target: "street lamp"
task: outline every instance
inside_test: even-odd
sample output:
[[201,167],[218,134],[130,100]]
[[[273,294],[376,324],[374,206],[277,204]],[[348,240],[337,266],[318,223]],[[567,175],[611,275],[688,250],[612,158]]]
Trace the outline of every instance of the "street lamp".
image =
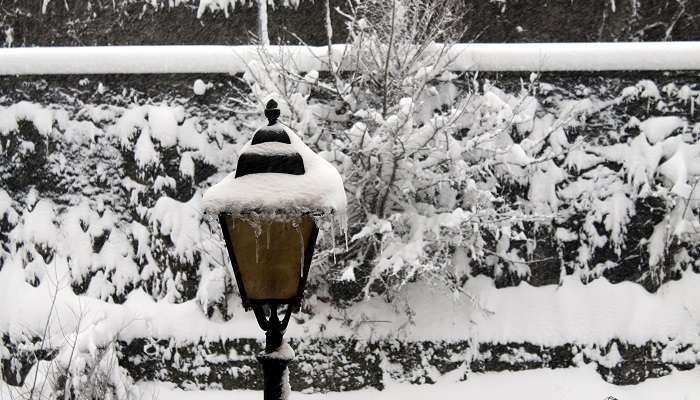
[[245,311],[252,310],[260,327],[266,332],[265,352],[258,356],[264,375],[264,400],[286,399],[289,388],[287,366],[294,356],[293,350],[282,340],[292,313],[299,311],[319,229],[316,221],[330,216],[332,221],[345,219],[346,200],[342,180],[339,173],[331,164],[307,147],[295,133],[277,121],[280,114],[275,100],[267,102],[265,113],[270,124],[257,130],[250,141],[241,150],[235,172],[207,190],[203,198],[204,212],[217,216],[221,228]]

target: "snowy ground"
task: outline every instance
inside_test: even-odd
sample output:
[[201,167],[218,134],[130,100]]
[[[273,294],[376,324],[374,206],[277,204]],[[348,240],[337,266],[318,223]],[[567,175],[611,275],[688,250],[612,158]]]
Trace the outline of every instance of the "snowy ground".
[[[649,400],[653,399],[674,400],[689,400],[700,399],[700,370],[676,372],[666,377],[648,380],[640,384],[632,386],[616,386],[604,382],[591,366],[573,369],[542,370],[477,374],[471,374],[467,381],[457,382],[454,376],[445,376],[442,381],[434,385],[390,384],[383,392],[372,389],[340,393],[310,394],[293,393],[291,399],[308,399],[349,400],[375,398],[408,400],[417,399],[487,399],[496,400],[503,399],[564,400],[600,400],[613,398],[619,400]],[[172,400],[214,400],[233,399],[237,400],[262,399],[262,393],[254,391],[184,391],[164,383],[143,383],[139,385],[144,399],[156,398]]]
[[[482,277],[472,278],[464,288],[479,301],[481,312],[467,299],[450,297],[436,288],[413,284],[405,290],[405,301],[410,301],[415,313],[412,325],[399,313],[392,311],[391,305],[377,299],[360,303],[345,311],[352,320],[389,320],[385,324],[359,326],[353,334],[366,338],[399,337],[411,340],[453,340],[467,336],[478,342],[529,342],[534,344],[555,346],[567,343],[604,344],[615,338],[634,344],[642,344],[649,340],[665,341],[671,338],[696,347],[685,352],[695,360],[700,354],[700,304],[696,294],[700,285],[700,274],[688,273],[683,280],[668,282],[655,294],[649,293],[638,285],[628,282],[612,284],[602,279],[583,285],[578,277],[566,277],[561,284],[537,288],[525,283],[513,288],[496,289],[489,279]],[[143,337],[172,338],[179,342],[195,342],[201,337],[211,338],[260,337],[261,333],[251,313],[236,312],[236,318],[228,322],[211,320],[201,313],[195,300],[176,305],[165,301],[155,302],[141,290],[132,291],[124,305],[117,305],[74,294],[68,285],[54,282],[66,282],[69,275],[65,260],[57,260],[53,279],[47,279],[35,289],[25,282],[25,273],[20,263],[8,262],[0,272],[0,304],[14,303],[13,308],[0,308],[0,327],[2,331],[17,334],[42,331],[51,312],[53,321],[61,321],[64,330],[75,329],[75,310],[83,310],[83,321],[98,325],[125,340]],[[330,320],[319,308],[316,317],[301,324],[291,323],[286,337],[341,336],[351,333],[342,321]],[[668,354],[668,361],[675,361],[674,355]],[[52,309],[53,295],[57,301]],[[308,304],[316,305],[313,298]]]

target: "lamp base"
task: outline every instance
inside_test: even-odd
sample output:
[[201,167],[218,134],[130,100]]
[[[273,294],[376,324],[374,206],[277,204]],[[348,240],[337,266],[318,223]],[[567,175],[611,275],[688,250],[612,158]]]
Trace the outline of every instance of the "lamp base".
[[264,400],[287,400],[291,391],[289,383],[289,373],[288,366],[295,356],[294,352],[288,344],[284,341],[275,351],[261,353],[256,357],[262,366],[264,377]]

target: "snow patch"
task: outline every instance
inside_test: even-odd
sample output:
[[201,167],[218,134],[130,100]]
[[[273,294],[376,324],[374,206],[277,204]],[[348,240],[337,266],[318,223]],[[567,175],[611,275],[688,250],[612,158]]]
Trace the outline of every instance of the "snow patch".
[[639,127],[640,131],[644,133],[650,143],[655,144],[663,140],[669,136],[677,129],[684,128],[687,124],[682,118],[675,116],[663,116],[661,117],[652,117],[640,123]]
[[54,114],[52,110],[35,103],[25,101],[21,101],[8,107],[4,107],[0,106],[0,135],[6,136],[13,132],[15,132],[19,129],[18,122],[24,120],[32,122],[41,135],[47,137],[51,134],[54,121]]
[[193,90],[195,94],[196,95],[200,96],[205,94],[208,87],[201,79],[197,79],[194,83],[193,86]]
[[151,227],[162,235],[169,236],[179,255],[186,261],[191,262],[194,260],[194,252],[202,243],[200,222],[201,224],[201,197],[198,192],[194,195],[187,203],[182,203],[168,197],[161,197],[152,208],[148,212]]

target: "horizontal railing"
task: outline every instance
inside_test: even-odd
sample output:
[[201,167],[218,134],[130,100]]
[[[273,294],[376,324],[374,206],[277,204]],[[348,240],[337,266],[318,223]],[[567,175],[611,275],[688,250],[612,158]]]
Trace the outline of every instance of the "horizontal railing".
[[[262,58],[256,46],[106,46],[101,47],[52,47],[8,48],[0,49],[0,75],[110,74],[227,73],[244,73],[250,61]],[[452,61],[448,68],[454,71],[573,71],[656,70],[700,70],[700,42],[647,42],[625,43],[578,43],[458,44],[450,48],[448,56]],[[328,47],[284,46],[269,46],[272,54],[283,53],[298,71],[327,70]],[[332,45],[332,56],[336,64],[345,52],[345,45]]]

